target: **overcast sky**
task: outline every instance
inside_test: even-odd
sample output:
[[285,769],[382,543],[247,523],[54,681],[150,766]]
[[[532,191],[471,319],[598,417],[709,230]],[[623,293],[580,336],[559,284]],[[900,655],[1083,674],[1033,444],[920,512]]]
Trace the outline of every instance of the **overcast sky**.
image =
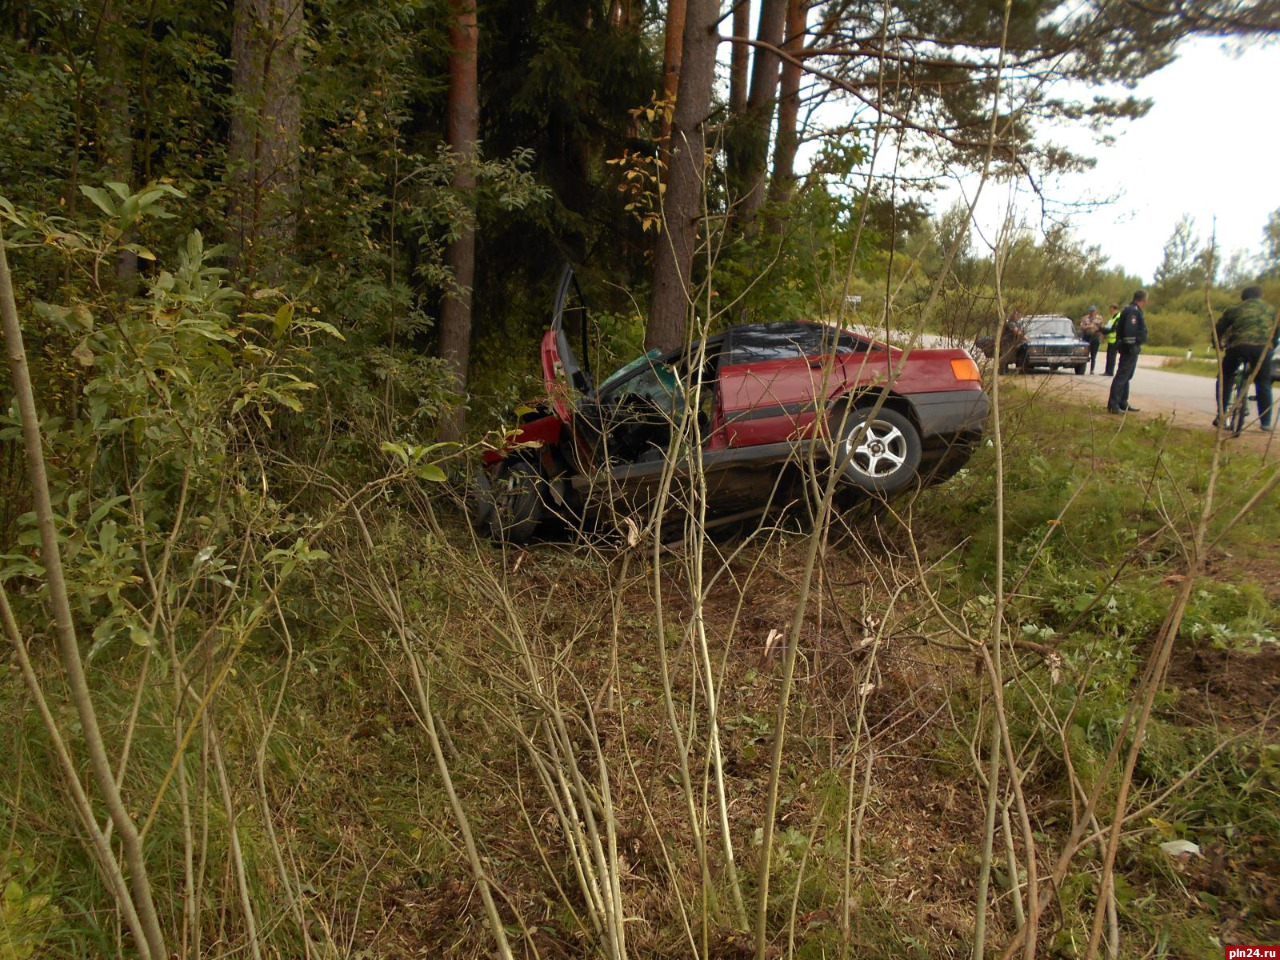
[[[1216,218],[1218,240],[1225,258],[1238,249],[1259,253],[1267,215],[1280,207],[1280,123],[1275,100],[1280,88],[1280,45],[1254,46],[1239,54],[1225,50],[1221,41],[1205,38],[1186,44],[1176,62],[1141,82],[1134,94],[1155,101],[1147,117],[1114,128],[1116,143],[1110,147],[1093,143],[1091,134],[1081,131],[1055,131],[1052,139],[1098,159],[1095,169],[1046,184],[1046,196],[1057,203],[1118,197],[1113,203],[1070,217],[1077,234],[1100,247],[1110,260],[1150,283],[1165,244],[1181,214],[1191,214],[1202,237],[1207,239]],[[986,231],[1001,220],[1000,209],[1010,203],[1010,189],[989,184],[980,207],[977,223]],[[1041,223],[1039,200],[1020,187],[1013,198],[1024,220],[1034,227]],[[941,212],[949,202],[945,200],[934,207]]]

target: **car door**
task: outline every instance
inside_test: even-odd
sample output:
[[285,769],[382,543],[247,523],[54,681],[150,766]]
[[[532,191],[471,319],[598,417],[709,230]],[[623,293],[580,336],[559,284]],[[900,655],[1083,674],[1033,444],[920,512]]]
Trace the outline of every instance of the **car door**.
[[[803,436],[828,398],[840,394],[844,380],[843,361],[867,349],[867,342],[823,325],[798,322],[785,322],[732,327],[726,336],[726,350],[719,371],[720,407],[716,424],[726,446],[735,447],[781,442]],[[828,369],[823,368],[832,357],[835,363]]]
[[571,267],[567,263],[562,269],[557,286],[550,329],[544,336],[541,350],[545,384],[555,413],[566,423],[573,423],[579,399],[592,393],[592,378],[571,347],[569,326],[576,320],[580,331],[584,358],[586,357],[586,311],[582,294]]

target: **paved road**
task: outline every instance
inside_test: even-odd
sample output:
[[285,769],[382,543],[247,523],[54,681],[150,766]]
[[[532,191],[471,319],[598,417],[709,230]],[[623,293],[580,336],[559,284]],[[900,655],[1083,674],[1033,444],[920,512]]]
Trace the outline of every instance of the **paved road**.
[[[1183,426],[1213,430],[1212,421],[1216,414],[1215,381],[1211,378],[1160,369],[1166,358],[1158,355],[1144,355],[1139,357],[1139,367],[1131,384],[1129,402],[1141,412],[1137,416],[1162,415]],[[1025,381],[1029,388],[1054,394],[1071,394],[1096,404],[1100,411],[1105,411],[1112,379],[1098,375],[1076,375],[1071,369],[1052,373],[1044,372],[1026,376],[1015,373],[1008,374],[1017,381]],[[1256,406],[1250,401],[1248,429],[1269,447],[1280,447],[1280,434],[1262,434],[1256,423]],[[922,345],[928,347],[953,346],[942,337],[926,334],[921,337]],[[883,331],[866,326],[858,331],[877,339],[883,339]],[[1103,356],[1098,357],[1098,368],[1104,367]]]
[[[1137,416],[1163,415],[1179,425],[1198,429],[1213,430],[1212,421],[1217,412],[1213,379],[1159,369],[1165,358],[1158,356],[1142,356],[1130,387],[1130,403],[1140,411]],[[1070,371],[1060,371],[1052,374],[1037,374],[1024,378],[1017,374],[1006,375],[1025,380],[1031,389],[1045,391],[1051,394],[1071,394],[1095,404],[1100,411],[1105,410],[1112,378],[1096,375],[1079,376]],[[1251,400],[1247,433],[1256,437],[1259,443],[1272,447],[1280,446],[1280,434],[1265,434],[1259,430],[1256,420],[1256,408]]]
[[[1144,413],[1160,413],[1191,422],[1208,426],[1217,412],[1213,379],[1160,369],[1165,358],[1158,356],[1142,356],[1130,388],[1130,403]],[[1099,405],[1105,409],[1112,379],[1097,375],[1078,376],[1068,371],[1037,378],[1042,381],[1069,381],[1069,390],[1096,398]]]

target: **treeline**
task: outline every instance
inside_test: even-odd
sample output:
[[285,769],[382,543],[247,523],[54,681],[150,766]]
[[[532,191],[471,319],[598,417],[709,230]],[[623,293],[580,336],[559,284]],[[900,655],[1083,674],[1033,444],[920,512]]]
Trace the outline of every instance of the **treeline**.
[[[1180,39],[1198,31],[1253,36],[1275,29],[1275,13],[1267,2],[1198,4],[1194,9],[1092,5],[1053,17],[1054,3],[909,3],[677,0],[656,6],[624,0],[502,0],[479,8],[468,0],[408,0],[371,4],[340,0],[241,0],[223,4],[56,0],[9,4],[0,15],[1,114],[7,135],[0,145],[0,182],[15,207],[83,230],[114,210],[85,189],[132,196],[151,183],[170,185],[183,194],[166,219],[130,224],[112,269],[111,295],[135,294],[193,228],[200,228],[237,290],[281,289],[347,338],[318,352],[337,403],[355,417],[370,390],[396,402],[382,419],[460,434],[468,396],[481,406],[530,370],[550,277],[564,258],[585,266],[614,339],[670,346],[681,338],[697,284],[715,262],[714,306],[729,320],[827,309],[847,287],[885,275],[923,219],[920,198],[894,179],[885,157],[905,150],[1003,177],[1070,166],[1080,160],[1032,137],[1032,125],[1082,117],[1097,123],[1141,114],[1146,105],[1131,98],[1099,98],[1086,108],[1049,97],[1053,80],[1131,81],[1167,62]],[[72,301],[82,289],[37,256],[17,265],[28,299]]]

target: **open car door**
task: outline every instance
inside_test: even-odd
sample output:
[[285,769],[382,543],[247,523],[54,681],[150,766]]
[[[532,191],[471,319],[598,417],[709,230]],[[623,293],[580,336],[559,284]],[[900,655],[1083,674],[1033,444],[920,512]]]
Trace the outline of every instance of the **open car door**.
[[[542,359],[546,388],[556,413],[565,424],[573,423],[578,400],[591,394],[593,388],[592,377],[583,364],[587,355],[587,317],[584,299],[571,266],[566,263],[560,274],[553,309],[551,328],[544,337],[542,348]],[[583,361],[576,355],[569,341],[575,325],[578,329]]]

